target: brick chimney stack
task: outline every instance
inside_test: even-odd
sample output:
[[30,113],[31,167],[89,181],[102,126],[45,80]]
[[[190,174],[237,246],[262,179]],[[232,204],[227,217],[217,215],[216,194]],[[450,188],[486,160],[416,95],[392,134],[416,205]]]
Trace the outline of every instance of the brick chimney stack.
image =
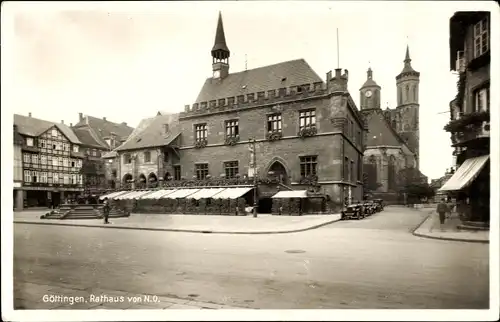
[[83,113],[79,113],[79,121],[83,121]]
[[32,117],[32,113],[30,111],[28,114],[28,117]]
[[106,121],[106,117],[103,117],[103,120]]

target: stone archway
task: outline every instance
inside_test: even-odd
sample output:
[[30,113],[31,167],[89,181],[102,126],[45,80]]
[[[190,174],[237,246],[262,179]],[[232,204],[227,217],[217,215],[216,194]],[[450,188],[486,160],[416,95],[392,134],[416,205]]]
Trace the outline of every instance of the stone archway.
[[122,179],[122,182],[125,184],[129,183],[129,181],[133,179],[133,176],[130,174],[128,173],[124,175]]
[[280,161],[276,160],[269,166],[267,174],[271,177],[278,178],[279,182],[285,185],[289,185],[289,181],[288,174],[287,170],[284,164]]
[[138,178],[138,179],[137,183],[139,188],[143,188],[146,187],[147,183],[147,179],[145,175],[141,173]]
[[155,173],[154,174],[153,172],[149,174],[147,180],[149,186],[154,187],[157,185],[158,181],[158,179]]

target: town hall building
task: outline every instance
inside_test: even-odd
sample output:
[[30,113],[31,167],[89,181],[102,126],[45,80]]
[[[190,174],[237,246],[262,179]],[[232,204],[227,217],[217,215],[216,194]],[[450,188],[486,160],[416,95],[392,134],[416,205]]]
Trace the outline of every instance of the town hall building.
[[[250,185],[256,175],[259,212],[270,212],[273,205],[272,197],[281,191],[290,191],[289,196],[295,195],[293,191],[305,191],[324,200],[319,211],[330,211],[340,208],[346,199],[363,200],[363,150],[366,130],[363,118],[347,89],[349,76],[347,70],[336,69],[326,74],[326,81],[322,80],[303,58],[231,73],[229,60],[231,52],[226,42],[222,18],[219,13],[214,45],[211,51],[213,74],[205,81],[194,104],[186,106],[183,112],[175,115],[159,115],[146,121],[147,125],[138,127],[125,143],[116,149],[120,160],[120,175],[123,185],[142,186],[155,179],[180,183],[184,180],[196,180],[201,186],[206,179],[232,182],[241,180]],[[152,132],[158,134],[155,140],[148,138]]]

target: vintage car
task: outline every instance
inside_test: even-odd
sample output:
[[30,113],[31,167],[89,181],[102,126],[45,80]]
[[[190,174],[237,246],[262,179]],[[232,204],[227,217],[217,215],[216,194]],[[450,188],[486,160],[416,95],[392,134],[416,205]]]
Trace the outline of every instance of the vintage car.
[[384,208],[384,203],[382,199],[374,199],[373,201],[376,205],[377,206],[376,208],[377,212],[382,211]]
[[363,203],[363,207],[365,216],[368,216],[373,214],[377,212],[377,205],[375,202],[371,201],[366,201]]
[[350,204],[345,207],[341,213],[341,220],[345,220],[353,218],[358,220],[363,218],[365,217],[363,208],[363,204],[359,203],[354,203],[356,204]]

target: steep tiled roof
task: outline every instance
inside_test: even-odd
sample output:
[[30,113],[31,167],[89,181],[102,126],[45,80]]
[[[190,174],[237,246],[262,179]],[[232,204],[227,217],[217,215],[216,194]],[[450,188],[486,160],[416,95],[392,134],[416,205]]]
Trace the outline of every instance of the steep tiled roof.
[[374,109],[372,110],[364,110],[363,113],[368,122],[368,126],[369,132],[367,135],[367,147],[374,146],[390,145],[391,146],[399,146],[406,143],[392,127],[383,115],[381,109]]
[[80,141],[74,133],[71,128],[64,124],[60,123],[56,123],[22,115],[14,114],[14,124],[17,125],[18,132],[23,135],[37,137],[51,128],[55,126],[64,134],[71,143],[80,144],[82,143]]
[[293,86],[322,82],[320,78],[303,58],[248,70],[231,74],[221,80],[210,78],[206,80],[195,102],[207,101],[247,94]]
[[83,144],[102,148],[107,148],[107,146],[103,146],[100,142],[96,140],[92,134],[90,129],[86,127],[81,127],[83,128],[74,128],[73,131],[75,134]]
[[[180,135],[179,120],[179,114],[168,114],[166,115],[158,115],[152,118],[142,120],[135,130],[123,144],[116,149],[116,151],[120,151],[163,146],[170,144],[172,141]],[[167,134],[164,133],[164,124],[168,124],[168,130]]]
[[109,136],[113,133],[120,138],[127,138],[131,134],[134,129],[126,124],[120,123],[115,123],[110,121],[95,117],[91,116],[86,116],[83,120],[79,121],[74,127],[80,127],[86,125],[90,126],[100,137],[100,139]]

